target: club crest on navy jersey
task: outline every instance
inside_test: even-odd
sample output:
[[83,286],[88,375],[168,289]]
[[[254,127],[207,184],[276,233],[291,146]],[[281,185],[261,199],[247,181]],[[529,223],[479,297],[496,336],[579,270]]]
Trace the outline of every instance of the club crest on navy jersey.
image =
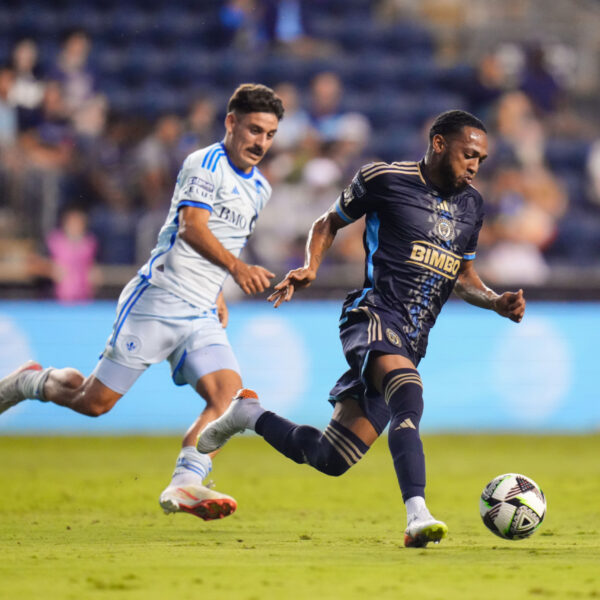
[[436,222],[434,228],[436,235],[445,241],[449,241],[455,238],[456,234],[454,226],[451,221],[444,217],[440,217]]

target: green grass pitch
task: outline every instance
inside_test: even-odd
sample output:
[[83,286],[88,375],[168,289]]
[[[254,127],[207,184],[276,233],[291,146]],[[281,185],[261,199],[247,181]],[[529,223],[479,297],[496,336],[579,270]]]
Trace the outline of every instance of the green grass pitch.
[[[600,598],[600,436],[553,436],[431,435],[424,438],[428,464],[428,503],[433,513],[448,523],[450,535],[442,544],[424,549],[404,549],[402,543],[405,517],[385,439],[380,439],[362,461],[342,478],[332,479],[286,460],[255,436],[236,437],[215,461],[214,477],[218,489],[234,495],[240,504],[236,514],[221,521],[207,523],[187,514],[163,516],[156,499],[168,481],[180,442],[174,437],[49,438],[0,437],[0,598],[10,600],[47,599],[144,599],[305,599],[404,598],[451,600],[523,598]],[[508,471],[522,472],[536,480],[547,496],[548,512],[544,523],[531,539],[512,542],[495,537],[484,528],[478,513],[478,498],[485,484],[495,476]]]

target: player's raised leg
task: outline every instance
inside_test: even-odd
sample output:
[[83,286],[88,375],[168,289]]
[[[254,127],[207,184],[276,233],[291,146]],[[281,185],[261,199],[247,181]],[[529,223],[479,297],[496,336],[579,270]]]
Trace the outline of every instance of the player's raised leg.
[[[206,402],[205,409],[187,431],[183,441],[181,451],[177,458],[171,481],[160,497],[159,502],[165,513],[186,512],[193,514],[205,520],[219,519],[233,514],[237,507],[236,499],[205,486],[204,480],[212,469],[212,454],[201,454],[196,448],[196,441],[200,430],[223,414],[229,405],[235,390],[241,386],[241,380],[235,360],[229,346],[213,346],[191,355],[186,361],[184,372],[185,379],[189,382],[196,381],[195,389]],[[203,373],[216,365],[226,365],[232,368]]]
[[210,452],[222,446],[234,435],[247,429],[254,430],[279,452],[299,464],[308,464],[323,473],[333,476],[341,475],[362,458],[378,435],[368,421],[364,418],[357,403],[351,399],[337,404],[332,420],[324,431],[305,425],[298,425],[272,412],[265,410],[260,404],[256,393],[248,389],[240,389],[228,410],[218,419],[208,424],[199,436],[197,447],[202,452]]
[[447,535],[447,526],[432,516],[425,503],[425,486],[426,480],[424,451],[419,433],[419,425],[423,410],[422,383],[418,372],[410,360],[402,356],[394,355],[380,355],[373,358],[369,368],[369,374],[376,388],[380,390],[390,411],[391,418],[389,426],[388,443],[407,512],[407,525],[404,541],[406,547],[424,547],[430,542],[437,543]]
[[56,369],[51,367],[45,368],[30,360],[13,373],[0,381],[0,413],[26,399],[35,399],[45,402],[52,402],[88,416],[98,416],[109,411],[122,395],[105,385],[93,375],[86,378],[81,372],[72,368]]

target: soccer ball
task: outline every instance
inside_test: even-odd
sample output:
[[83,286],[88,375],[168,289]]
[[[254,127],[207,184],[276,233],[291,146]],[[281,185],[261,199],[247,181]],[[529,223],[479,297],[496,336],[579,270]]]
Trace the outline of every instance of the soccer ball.
[[543,521],[546,511],[546,500],[541,488],[531,479],[521,474],[509,473],[494,478],[483,490],[480,501],[480,514],[486,527],[496,535],[505,539],[515,540],[527,538],[533,534]]

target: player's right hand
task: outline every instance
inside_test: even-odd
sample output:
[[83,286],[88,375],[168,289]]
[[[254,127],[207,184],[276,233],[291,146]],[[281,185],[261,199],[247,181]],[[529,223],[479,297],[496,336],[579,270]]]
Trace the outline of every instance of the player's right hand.
[[289,302],[294,294],[296,288],[308,287],[316,277],[316,272],[306,267],[302,267],[289,272],[282,281],[274,286],[275,291],[266,299],[274,304],[275,309],[284,302]]
[[231,273],[234,280],[241,289],[248,295],[253,295],[261,292],[270,287],[271,283],[270,279],[274,278],[275,274],[261,266],[257,265],[248,265],[241,261],[237,261],[235,266]]

